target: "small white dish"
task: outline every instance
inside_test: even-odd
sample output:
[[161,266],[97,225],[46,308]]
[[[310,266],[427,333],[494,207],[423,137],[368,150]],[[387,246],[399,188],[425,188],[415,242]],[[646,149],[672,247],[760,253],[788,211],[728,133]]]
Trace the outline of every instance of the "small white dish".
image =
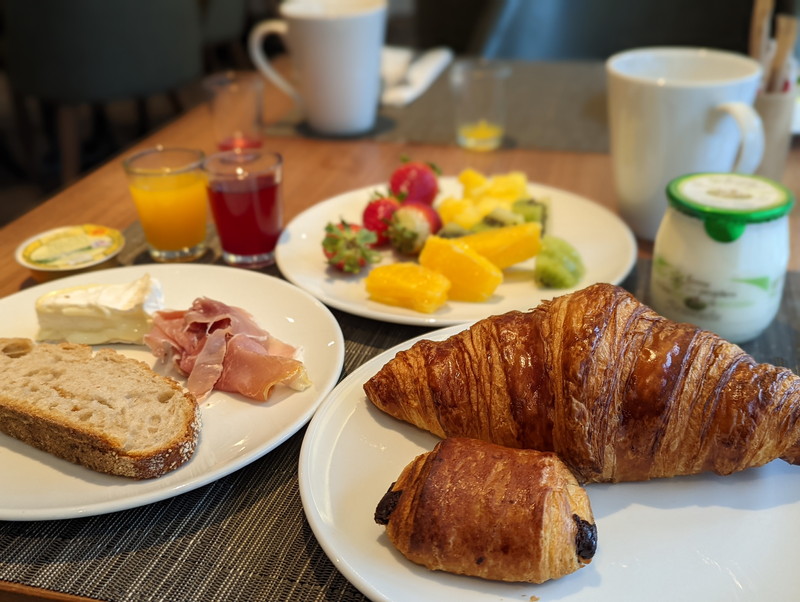
[[34,279],[39,282],[43,282],[87,271],[111,267],[115,258],[125,246],[124,235],[116,229],[96,224],[82,224],[56,228],[40,233],[26,240],[18,246],[15,255],[17,262],[30,270]]
[[[0,433],[0,520],[46,520],[91,516],[140,506],[190,491],[224,476],[258,459],[282,443],[303,426],[339,379],[344,359],[344,342],[338,323],[326,307],[303,291],[279,279],[255,272],[221,266],[186,264],[154,264],[97,271],[52,281],[0,299],[0,312],[4,317],[2,337],[36,337],[38,326],[34,303],[41,294],[64,287],[96,283],[118,283],[132,281],[148,273],[161,282],[167,309],[187,309],[196,297],[205,296],[245,309],[253,315],[260,326],[278,338],[303,349],[303,360],[313,385],[300,393],[278,386],[268,401],[262,403],[249,400],[239,395],[213,391],[201,404],[202,430],[196,453],[189,463],[159,478],[139,481],[98,473],[48,454]],[[154,366],[157,361],[145,346],[110,345],[116,350]]]
[[[284,229],[276,248],[276,261],[283,275],[289,280],[330,306],[355,315],[395,323],[425,326],[445,326],[468,322],[512,310],[526,310],[536,306],[541,301],[599,282],[618,284],[629,274],[636,260],[637,246],[634,235],[621,219],[601,205],[585,198],[556,188],[535,184],[529,184],[529,192],[534,198],[547,197],[550,204],[546,232],[565,239],[575,246],[583,258],[586,268],[585,276],[574,289],[540,289],[531,278],[534,259],[507,269],[505,280],[486,303],[474,303],[450,301],[434,313],[426,314],[375,302],[368,298],[364,282],[368,269],[357,275],[346,275],[326,265],[321,245],[326,224],[342,219],[360,224],[363,210],[374,191],[386,190],[386,184],[378,184],[339,195],[316,204],[299,215]],[[461,194],[461,187],[455,177],[440,177],[440,198]],[[382,265],[394,260],[394,253],[383,250]]]

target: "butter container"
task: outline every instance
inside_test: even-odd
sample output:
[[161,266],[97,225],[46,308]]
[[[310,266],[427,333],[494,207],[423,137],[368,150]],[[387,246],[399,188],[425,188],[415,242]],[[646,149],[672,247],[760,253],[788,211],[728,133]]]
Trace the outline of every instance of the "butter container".
[[729,173],[698,173],[675,178],[667,187],[669,205],[656,235],[650,286],[650,304],[657,312],[673,320],[690,323],[713,332],[734,343],[742,343],[754,339],[772,322],[780,306],[790,251],[788,215],[796,201],[791,192],[778,183],[763,177]]
[[16,259],[21,265],[30,269],[34,279],[43,282],[85,271],[110,267],[117,264],[116,257],[125,245],[124,237],[120,231],[104,226],[92,224],[84,224],[57,228],[38,234],[23,242],[16,250]]

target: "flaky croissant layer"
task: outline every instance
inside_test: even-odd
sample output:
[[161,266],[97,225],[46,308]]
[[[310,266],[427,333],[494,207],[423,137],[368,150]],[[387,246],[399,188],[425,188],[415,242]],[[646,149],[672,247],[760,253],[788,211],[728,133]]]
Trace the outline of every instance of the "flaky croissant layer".
[[417,457],[405,468],[378,505],[375,516],[376,522],[386,525],[387,536],[402,554],[412,561],[432,569],[496,580],[540,583],[572,573],[591,561],[597,546],[597,533],[588,497],[567,467],[553,453],[508,448],[475,439],[449,438],[439,443],[432,451]]
[[618,286],[599,284],[544,302],[529,312],[513,312],[490,317],[442,342],[420,341],[388,362],[364,387],[369,400],[387,413],[440,436],[461,436],[481,439],[507,446],[556,452],[582,482],[610,482],[642,480],[711,471],[725,475],[782,457],[793,464],[800,460],[800,379],[788,369],[758,363],[741,349],[710,332],[663,318]]

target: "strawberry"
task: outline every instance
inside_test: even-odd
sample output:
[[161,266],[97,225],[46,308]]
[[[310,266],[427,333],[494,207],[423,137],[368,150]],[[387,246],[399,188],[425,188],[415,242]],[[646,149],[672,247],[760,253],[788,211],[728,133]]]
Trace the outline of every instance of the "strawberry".
[[377,241],[371,246],[376,247],[386,244],[389,240],[387,231],[389,226],[390,220],[395,211],[400,207],[400,201],[393,197],[389,196],[383,196],[378,193],[375,196],[367,205],[364,210],[362,217],[363,226],[367,229],[373,231],[376,235]]
[[439,191],[438,181],[439,169],[431,163],[411,161],[405,163],[394,171],[390,177],[390,190],[392,194],[404,202],[411,201],[416,201],[432,205]]
[[358,273],[366,264],[378,262],[380,255],[371,248],[376,239],[375,233],[357,224],[352,224],[342,220],[337,224],[329,222],[325,228],[325,235],[322,242],[323,252],[329,264],[338,270],[349,273]]
[[415,255],[420,252],[428,236],[435,234],[442,228],[441,218],[434,208],[427,204],[417,201],[406,201],[393,214],[389,227],[388,234],[392,247],[400,253],[411,255]]

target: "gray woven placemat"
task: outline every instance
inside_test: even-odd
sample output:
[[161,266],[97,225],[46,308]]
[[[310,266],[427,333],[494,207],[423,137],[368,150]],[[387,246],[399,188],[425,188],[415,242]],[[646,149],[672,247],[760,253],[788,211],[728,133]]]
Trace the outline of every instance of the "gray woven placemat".
[[[601,62],[511,62],[514,76],[509,80],[507,138],[504,146],[580,152],[608,152],[608,132],[606,112],[606,86],[604,66]],[[376,127],[363,137],[389,142],[431,144],[453,144],[455,139],[452,112],[452,101],[447,71],[419,99],[404,108],[381,107]],[[277,136],[303,135],[310,137],[316,136],[305,125],[299,112],[295,110],[278,122],[267,126],[267,134]]]

